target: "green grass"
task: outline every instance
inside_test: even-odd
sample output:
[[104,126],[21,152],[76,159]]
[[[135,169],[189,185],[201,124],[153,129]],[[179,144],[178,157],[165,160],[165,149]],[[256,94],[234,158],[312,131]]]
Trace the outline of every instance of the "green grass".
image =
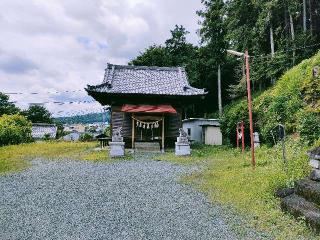
[[185,177],[183,181],[192,184],[207,194],[208,198],[213,202],[222,204],[230,207],[246,220],[248,226],[271,235],[273,239],[317,239],[316,235],[310,231],[303,221],[298,221],[289,215],[282,212],[280,208],[280,202],[274,195],[276,189],[287,186],[293,186],[294,180],[305,177],[309,173],[308,160],[306,154],[306,147],[291,139],[287,144],[287,151],[288,167],[284,166],[281,156],[281,149],[279,145],[272,148],[263,147],[256,150],[256,155],[257,165],[255,169],[252,168],[250,162],[251,160],[249,151],[243,155],[239,150],[223,147],[198,146],[193,150],[191,157],[178,157],[170,153],[161,156],[161,160],[167,160],[175,163],[188,164],[198,164],[206,166],[202,171]]
[[[94,149],[98,146],[96,142],[73,142],[53,141],[48,142],[41,142],[0,147],[0,173],[23,170],[23,169],[27,168],[30,164],[29,160],[37,158],[44,158],[50,160],[72,159],[75,160],[98,161],[103,161],[110,162],[119,160],[119,158],[110,158],[107,150],[102,150],[98,151]],[[120,158],[125,160],[129,160],[133,157],[127,154],[124,158]]]

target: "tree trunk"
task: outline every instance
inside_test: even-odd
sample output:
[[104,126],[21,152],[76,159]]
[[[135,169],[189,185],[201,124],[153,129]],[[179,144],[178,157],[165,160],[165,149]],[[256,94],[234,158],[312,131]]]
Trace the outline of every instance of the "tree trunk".
[[310,27],[309,25],[311,37],[313,35],[313,31],[312,18],[312,7],[311,0],[309,0],[309,21]]
[[305,33],[307,29],[306,14],[306,0],[303,0],[303,29],[304,33]]
[[286,50],[290,49],[289,48],[289,37],[286,37],[289,35],[288,24],[287,8],[287,4],[285,4],[284,11],[284,28],[286,43]]
[[270,24],[270,42],[271,52],[271,56],[274,57],[275,50],[274,49],[274,44],[273,29],[272,24]]
[[290,24],[291,38],[293,42],[295,39],[295,35],[294,28],[293,19],[291,13],[289,14]]
[[[293,14],[289,13],[290,25],[291,35],[291,39],[293,43],[293,48],[295,48],[295,38],[294,25],[292,15]],[[295,64],[295,50],[293,50],[293,67]]]
[[[273,58],[275,53],[274,44],[273,29],[271,22],[270,25],[270,41],[271,53],[271,57]],[[273,77],[271,79],[271,84],[274,85],[275,83],[275,81]]]

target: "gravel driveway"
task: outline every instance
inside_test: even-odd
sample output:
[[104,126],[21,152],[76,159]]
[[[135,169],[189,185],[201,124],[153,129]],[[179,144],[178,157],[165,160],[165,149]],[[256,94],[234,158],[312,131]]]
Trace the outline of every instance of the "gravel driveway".
[[83,161],[52,161],[36,160],[31,168],[22,172],[10,175],[0,176],[0,239],[142,239],[236,239],[236,237],[225,222],[220,208],[211,206],[207,201],[204,195],[189,186],[179,183],[179,177],[195,169],[163,162],[143,160],[137,161],[125,161],[114,163],[94,163]]

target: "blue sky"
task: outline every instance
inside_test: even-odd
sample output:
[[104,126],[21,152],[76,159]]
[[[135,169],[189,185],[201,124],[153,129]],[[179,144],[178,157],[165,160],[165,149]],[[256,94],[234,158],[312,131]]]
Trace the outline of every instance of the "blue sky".
[[[196,12],[202,7],[201,0],[64,0],[1,0],[0,5],[0,92],[20,92],[24,93],[39,92],[37,95],[31,94],[12,95],[11,99],[17,101],[20,107],[25,108],[28,102],[41,102],[89,100],[84,91],[79,91],[75,93],[65,93],[65,90],[81,90],[88,84],[99,84],[102,80],[106,63],[125,64],[150,45],[163,43],[170,35],[170,31],[176,23],[184,25],[190,33],[187,40],[197,45],[198,39],[196,34],[198,19]],[[46,104],[47,108],[54,113],[62,111],[67,112],[76,112],[82,109],[90,111],[102,109],[98,103],[87,104],[67,105]],[[48,94],[56,91],[64,93]]]

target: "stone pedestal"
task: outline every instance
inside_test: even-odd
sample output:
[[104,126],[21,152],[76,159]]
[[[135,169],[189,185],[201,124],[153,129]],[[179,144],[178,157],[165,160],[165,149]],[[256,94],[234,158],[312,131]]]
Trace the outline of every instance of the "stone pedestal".
[[125,155],[125,143],[123,142],[111,142],[109,143],[110,147],[110,156],[113,157],[121,157]]
[[314,181],[320,181],[320,147],[314,149],[309,152],[308,151],[309,159],[309,164],[312,168],[312,170],[309,178]]
[[175,145],[175,155],[180,156],[186,156],[191,154],[190,145],[189,143],[184,143],[176,142]]
[[254,132],[254,148],[259,148],[260,146],[260,142],[259,133],[258,132]]
[[177,142],[175,144],[175,155],[180,156],[186,156],[191,154],[190,145],[186,132],[181,128],[179,130],[179,137],[177,137]]

